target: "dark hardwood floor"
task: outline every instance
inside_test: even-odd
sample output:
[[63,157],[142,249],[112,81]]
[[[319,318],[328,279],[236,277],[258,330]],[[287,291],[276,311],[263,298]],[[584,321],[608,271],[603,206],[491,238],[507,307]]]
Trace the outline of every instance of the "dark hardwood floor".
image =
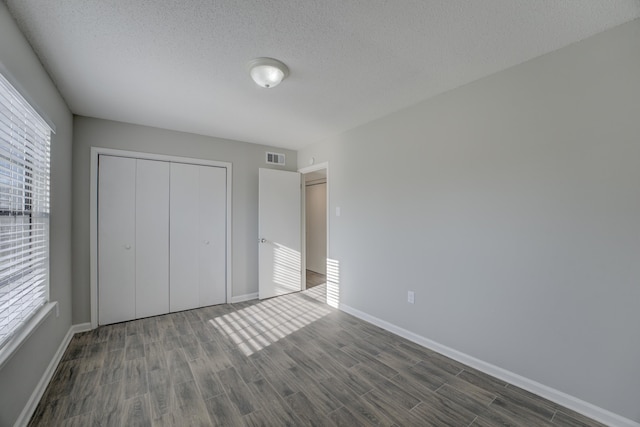
[[572,411],[503,382],[328,306],[324,304],[325,286],[316,286],[307,291],[268,300],[209,307],[107,326],[74,336],[30,422],[30,426],[304,426],[505,426],[596,426],[601,425]]

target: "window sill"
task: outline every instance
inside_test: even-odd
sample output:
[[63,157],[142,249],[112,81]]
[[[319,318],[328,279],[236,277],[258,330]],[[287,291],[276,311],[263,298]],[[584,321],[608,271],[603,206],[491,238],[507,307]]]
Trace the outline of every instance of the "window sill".
[[56,302],[49,302],[42,307],[27,323],[24,328],[21,329],[19,333],[12,337],[0,350],[0,370],[4,367],[5,363],[8,362],[24,343],[38,327],[51,313],[58,303]]

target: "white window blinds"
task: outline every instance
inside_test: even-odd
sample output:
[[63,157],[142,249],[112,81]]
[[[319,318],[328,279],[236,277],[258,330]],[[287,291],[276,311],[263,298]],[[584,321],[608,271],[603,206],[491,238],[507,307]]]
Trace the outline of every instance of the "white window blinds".
[[48,301],[49,237],[50,140],[51,129],[46,123],[4,77],[0,74],[0,348]]

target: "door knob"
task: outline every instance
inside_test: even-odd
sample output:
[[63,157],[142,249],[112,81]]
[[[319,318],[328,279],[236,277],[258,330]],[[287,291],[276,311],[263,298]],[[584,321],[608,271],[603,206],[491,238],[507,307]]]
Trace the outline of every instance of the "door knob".
[[131,250],[131,245],[127,244],[126,246],[125,244],[125,249],[129,250],[130,248]]
[[205,245],[209,245],[210,243],[211,242],[207,240],[205,241],[204,242]]
[[260,238],[259,241],[261,243],[266,243],[267,240],[264,238]]

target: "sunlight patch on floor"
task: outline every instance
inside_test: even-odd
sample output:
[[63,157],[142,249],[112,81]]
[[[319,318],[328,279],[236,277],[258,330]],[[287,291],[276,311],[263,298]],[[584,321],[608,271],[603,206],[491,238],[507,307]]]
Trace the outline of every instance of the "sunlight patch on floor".
[[309,290],[286,295],[262,301],[243,309],[210,320],[208,321],[232,340],[244,354],[248,356],[270,345],[296,331],[329,314],[332,310],[326,304],[326,285],[319,285]]

